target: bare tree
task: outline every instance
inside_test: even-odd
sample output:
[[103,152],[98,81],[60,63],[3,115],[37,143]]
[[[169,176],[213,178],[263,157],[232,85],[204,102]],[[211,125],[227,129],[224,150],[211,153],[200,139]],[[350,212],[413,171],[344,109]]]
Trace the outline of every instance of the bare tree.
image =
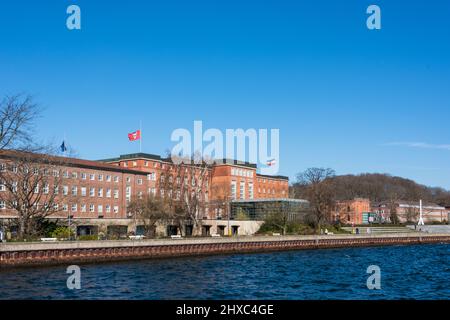
[[9,149],[33,150],[33,144],[32,137],[34,120],[39,116],[40,110],[30,95],[15,95],[13,96],[6,96],[0,102],[0,150]]
[[194,154],[191,159],[179,159],[172,157],[172,162],[165,164],[160,176],[159,187],[161,194],[166,200],[171,219],[178,225],[181,232],[183,223],[190,223],[195,227],[199,226],[201,221],[208,209],[208,188],[210,181],[210,163],[198,154]]
[[389,209],[389,218],[391,222],[391,223],[396,224],[400,223],[400,220],[398,216],[397,207],[398,201],[399,201],[404,198],[405,193],[405,189],[399,186],[391,185],[389,185],[385,187],[385,191],[387,196],[387,201]]
[[335,175],[335,171],[329,168],[310,168],[297,175],[297,184],[303,188],[305,197],[310,202],[311,216],[313,222],[318,231],[320,231],[321,225],[325,222],[332,211],[334,206],[334,191],[332,179]]
[[277,202],[275,203],[266,205],[265,210],[267,213],[264,219],[265,223],[274,227],[281,230],[282,235],[286,235],[288,226],[291,221],[290,216],[290,212],[289,207],[285,205],[281,202]]
[[18,235],[19,239],[23,239],[35,236],[40,232],[40,227],[44,219],[54,214],[65,210],[69,211],[68,206],[77,203],[76,199],[71,199],[72,203],[62,203],[59,195],[64,192],[61,188],[62,174],[61,169],[64,164],[62,159],[46,155],[27,152],[5,151],[0,151],[0,155],[3,160],[0,165],[0,202],[4,209],[13,211],[17,217]]
[[136,220],[144,226],[144,232],[147,237],[153,237],[155,234],[155,227],[157,222],[163,220],[167,217],[167,213],[166,202],[159,196],[154,195],[150,194],[143,198],[134,197],[130,203],[129,203],[127,208],[127,212],[131,213]]
[[211,192],[209,204],[209,210],[215,212],[216,217],[221,218],[225,218],[230,219],[231,210],[230,205],[232,199],[231,190],[229,185],[225,183],[216,183],[211,187]]

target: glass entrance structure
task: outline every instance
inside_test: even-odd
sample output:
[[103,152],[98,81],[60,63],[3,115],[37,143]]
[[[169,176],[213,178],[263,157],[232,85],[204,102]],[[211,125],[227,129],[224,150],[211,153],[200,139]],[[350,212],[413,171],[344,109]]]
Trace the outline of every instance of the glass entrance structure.
[[286,214],[289,221],[301,221],[305,216],[309,207],[309,203],[307,200],[297,199],[281,198],[273,199],[270,198],[266,199],[240,200],[233,200],[230,205],[231,207],[231,220],[265,220],[266,215],[281,214]]

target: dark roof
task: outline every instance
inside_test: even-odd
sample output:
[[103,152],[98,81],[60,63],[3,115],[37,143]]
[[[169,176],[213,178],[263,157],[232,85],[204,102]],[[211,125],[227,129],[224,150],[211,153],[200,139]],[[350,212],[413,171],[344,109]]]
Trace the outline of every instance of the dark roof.
[[272,179],[276,179],[287,180],[288,182],[289,178],[287,176],[277,175],[269,175],[257,174],[257,177],[260,177]]
[[[125,154],[118,157],[98,160],[102,162],[113,162],[126,160],[137,159],[146,159],[160,161],[167,162],[171,163],[172,161],[170,157],[163,158],[158,155],[146,153],[134,153],[132,154]],[[225,164],[243,166],[251,168],[257,168],[257,165],[252,163],[237,160],[229,159],[222,159],[220,160],[215,160],[216,164],[220,165],[221,164]]]
[[132,154],[128,154],[120,155],[119,157],[104,159],[99,160],[97,161],[106,162],[113,162],[117,161],[135,159],[140,158],[153,160],[162,161],[168,160],[166,159],[162,159],[161,156],[153,154],[143,153],[134,153]]
[[252,168],[257,168],[257,166],[256,164],[245,161],[241,161],[232,159],[220,159],[222,160],[216,159],[215,161],[217,165],[222,165],[220,164],[227,165],[234,165],[247,167]]
[[143,175],[146,175],[147,173],[141,171],[129,169],[97,161],[87,160],[69,157],[65,157],[36,153],[27,152],[12,150],[2,150],[0,153],[0,158],[7,159],[16,159],[22,157],[28,157],[32,162],[34,158],[36,161],[44,159],[51,163],[59,163],[64,166],[73,167],[92,169],[118,172]]

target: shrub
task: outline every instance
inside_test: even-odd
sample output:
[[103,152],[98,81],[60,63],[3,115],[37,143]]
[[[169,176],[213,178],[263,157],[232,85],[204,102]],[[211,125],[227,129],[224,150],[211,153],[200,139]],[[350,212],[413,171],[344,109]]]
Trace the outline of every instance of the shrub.
[[83,241],[89,241],[98,240],[98,236],[96,235],[83,235],[78,237],[78,240]]
[[73,230],[69,229],[70,228],[63,226],[59,226],[61,227],[58,227],[52,232],[50,234],[51,237],[60,239],[65,238],[69,238],[69,234],[71,236],[75,235],[74,234]]

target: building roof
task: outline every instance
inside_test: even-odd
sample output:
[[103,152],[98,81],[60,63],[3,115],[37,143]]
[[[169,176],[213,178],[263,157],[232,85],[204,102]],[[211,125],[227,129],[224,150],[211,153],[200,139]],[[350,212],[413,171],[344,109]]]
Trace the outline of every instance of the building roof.
[[276,179],[287,180],[288,182],[289,178],[287,176],[277,175],[269,175],[257,174],[257,177],[260,177],[272,179]]
[[2,150],[0,153],[0,159],[17,159],[21,157],[28,157],[32,162],[35,158],[36,161],[41,160],[46,160],[50,162],[57,163],[66,166],[100,170],[134,174],[146,175],[147,173],[140,171],[121,167],[97,161],[87,160],[77,158],[57,156],[39,153],[35,153],[22,151],[12,150]]
[[288,202],[305,203],[309,203],[309,201],[307,200],[302,199],[284,198],[264,198],[260,199],[239,199],[233,200],[230,202],[234,203],[238,203],[257,202]]
[[124,154],[114,158],[102,159],[101,159],[97,161],[104,162],[113,162],[126,160],[141,159],[146,159],[159,161],[168,160],[162,158],[158,155],[146,153],[134,153],[130,154]]

